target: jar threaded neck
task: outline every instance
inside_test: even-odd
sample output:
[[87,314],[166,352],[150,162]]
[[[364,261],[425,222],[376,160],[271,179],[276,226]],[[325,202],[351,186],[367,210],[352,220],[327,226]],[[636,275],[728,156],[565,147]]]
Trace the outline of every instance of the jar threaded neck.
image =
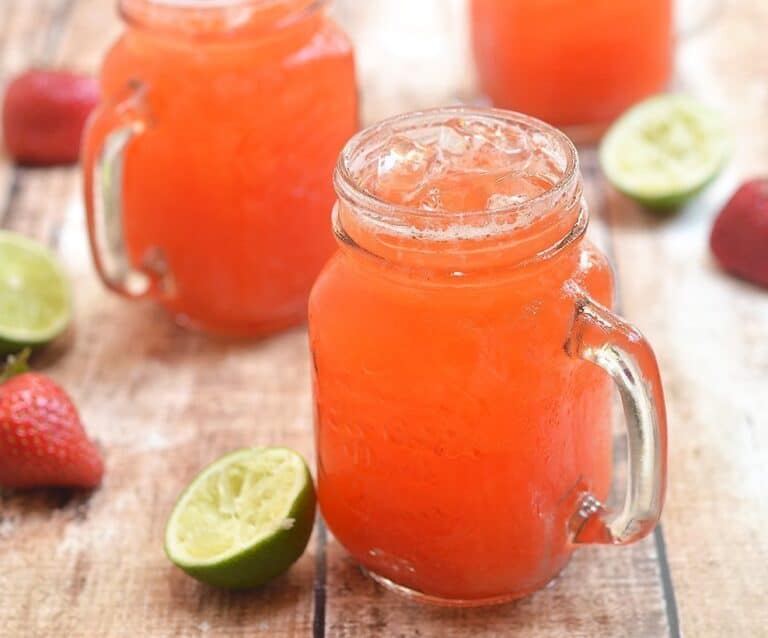
[[379,123],[352,138],[340,155],[333,181],[340,201],[334,216],[337,237],[348,245],[355,245],[381,257],[409,261],[408,255],[419,255],[421,261],[441,261],[467,264],[468,260],[483,261],[479,255],[492,255],[517,264],[550,257],[583,235],[588,221],[576,149],[563,133],[538,120],[507,111],[461,107],[450,107],[402,115]]
[[200,36],[231,35],[237,33],[259,35],[284,29],[307,19],[325,8],[330,0],[119,0],[118,9],[121,16],[132,27],[154,30],[195,37]]

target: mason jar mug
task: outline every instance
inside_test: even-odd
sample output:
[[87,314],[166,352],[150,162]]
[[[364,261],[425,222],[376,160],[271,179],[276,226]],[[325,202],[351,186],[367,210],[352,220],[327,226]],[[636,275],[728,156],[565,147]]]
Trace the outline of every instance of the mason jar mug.
[[585,141],[594,140],[607,125],[638,101],[664,90],[670,81],[674,59],[674,0],[470,0],[471,28],[476,65],[481,87],[495,106],[524,112],[563,128]]
[[348,38],[327,15],[325,0],[120,0],[119,7],[127,29],[105,57],[101,74],[103,97],[86,134],[84,155],[85,193],[92,253],[99,274],[108,287],[129,298],[154,297],[183,323],[223,335],[257,336],[304,320],[310,286],[334,248],[327,213],[334,199],[330,180],[336,158],[345,141],[357,130],[358,105],[352,48]]
[[[575,148],[561,132],[531,117],[498,110],[448,108],[400,116],[361,132],[348,143],[336,165],[335,186],[338,197],[333,216],[338,249],[319,277],[310,296],[309,325],[313,365],[319,502],[332,534],[373,577],[391,589],[429,603],[468,606],[495,603],[526,595],[554,580],[578,545],[589,543],[624,544],[636,541],[653,530],[663,506],[666,466],[666,424],[661,384],[653,351],[637,331],[612,311],[613,283],[606,257],[584,237],[588,219]],[[623,401],[629,445],[629,478],[624,507],[616,512],[606,506],[612,474],[612,378]]]

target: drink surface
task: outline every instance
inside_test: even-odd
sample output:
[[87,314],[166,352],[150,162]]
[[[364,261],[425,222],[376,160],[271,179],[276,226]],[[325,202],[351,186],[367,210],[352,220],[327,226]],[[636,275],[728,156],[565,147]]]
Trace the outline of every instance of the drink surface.
[[[145,132],[132,141],[127,152],[123,192],[127,243],[134,263],[140,266],[160,252],[172,276],[173,291],[163,302],[175,313],[210,331],[235,335],[255,335],[299,320],[305,315],[306,301],[312,282],[334,248],[328,219],[333,200],[331,177],[336,155],[357,126],[357,101],[352,50],[347,38],[321,11],[284,24],[290,5],[309,5],[307,1],[275,3],[272,8],[240,16],[237,2],[225,13],[211,11],[169,14],[159,28],[138,27],[129,30],[107,55],[101,76],[106,100],[123,98],[129,85],[137,79],[144,86],[148,122]],[[165,16],[154,6],[152,16]]]
[[538,0],[534,2],[527,0],[472,0],[471,9],[475,57],[482,86],[495,105],[527,113],[559,126],[607,124],[635,103],[664,89],[669,81],[673,64],[672,0]]
[[566,357],[564,346],[574,311],[574,285],[609,305],[613,287],[606,259],[587,242],[575,240],[545,259],[530,259],[531,254],[550,247],[574,225],[581,206],[567,197],[547,201],[567,167],[545,136],[481,122],[455,120],[440,127],[386,137],[350,159],[350,175],[369,196],[395,205],[412,204],[414,214],[397,219],[352,210],[346,201],[339,202],[337,225],[343,226],[341,249],[320,275],[310,299],[310,328],[316,403],[319,498],[325,518],[337,539],[366,567],[400,585],[440,598],[467,601],[519,596],[543,586],[563,568],[572,549],[566,529],[579,493],[587,489],[604,498],[610,482],[611,441],[609,380],[595,367]]
[[375,147],[376,163],[363,156],[352,169],[362,188],[367,192],[391,204],[411,206],[426,212],[462,213],[467,211],[488,212],[523,203],[551,189],[550,174],[565,166],[549,166],[556,161],[545,153],[552,149],[534,147],[529,135],[523,129],[511,129],[480,121],[472,121],[456,118],[442,123],[439,129],[396,136]]

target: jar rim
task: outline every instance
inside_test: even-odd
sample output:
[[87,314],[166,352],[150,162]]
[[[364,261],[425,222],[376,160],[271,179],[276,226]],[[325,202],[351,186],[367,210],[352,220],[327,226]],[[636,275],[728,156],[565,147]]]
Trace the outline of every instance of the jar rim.
[[[142,0],[148,4],[163,7],[175,7],[185,9],[206,10],[208,9],[213,10],[235,6],[252,5],[261,5],[265,7],[291,1],[289,0]],[[318,1],[313,4],[319,4]]]
[[[254,12],[268,11],[284,5],[297,4],[295,11],[291,11],[278,20],[275,26],[279,28],[289,26],[306,16],[314,14],[328,4],[332,0],[118,0],[118,12],[128,24],[135,26],[146,26],[155,18],[159,18],[162,22],[169,21],[173,24],[176,12],[187,11],[203,19],[208,19],[209,15],[218,12],[243,9]],[[234,23],[235,28],[241,25]]]
[[[492,217],[508,215],[558,200],[575,189],[580,178],[578,153],[572,141],[560,130],[536,118],[516,112],[493,108],[471,107],[461,105],[435,108],[401,114],[381,121],[359,132],[349,140],[340,154],[334,174],[334,185],[338,196],[353,206],[385,216],[406,216],[418,218],[455,218]],[[367,145],[379,137],[430,124],[436,125],[457,117],[521,126],[545,135],[554,140],[562,152],[566,163],[561,175],[550,189],[523,201],[488,210],[435,211],[409,205],[392,203],[363,188],[353,173],[351,163]]]

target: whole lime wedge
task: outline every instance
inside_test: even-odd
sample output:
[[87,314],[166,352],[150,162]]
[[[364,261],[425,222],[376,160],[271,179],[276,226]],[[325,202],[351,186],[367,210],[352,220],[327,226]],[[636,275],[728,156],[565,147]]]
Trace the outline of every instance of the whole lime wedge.
[[729,143],[724,121],[718,113],[693,98],[683,95],[663,95],[648,99],[629,110],[607,132],[600,146],[600,161],[604,172],[611,183],[627,196],[652,209],[664,210],[678,207],[697,194],[719,173],[727,156]]
[[40,346],[51,341],[64,331],[71,320],[72,308],[69,282],[56,257],[39,243],[13,232],[0,231],[0,353],[16,352],[26,347]]
[[303,458],[294,451],[283,448],[249,448],[224,456],[202,471],[180,497],[167,524],[165,534],[165,551],[172,562],[194,578],[211,585],[232,589],[248,589],[263,585],[286,571],[305,551],[313,528],[315,513],[315,491],[311,476]]

